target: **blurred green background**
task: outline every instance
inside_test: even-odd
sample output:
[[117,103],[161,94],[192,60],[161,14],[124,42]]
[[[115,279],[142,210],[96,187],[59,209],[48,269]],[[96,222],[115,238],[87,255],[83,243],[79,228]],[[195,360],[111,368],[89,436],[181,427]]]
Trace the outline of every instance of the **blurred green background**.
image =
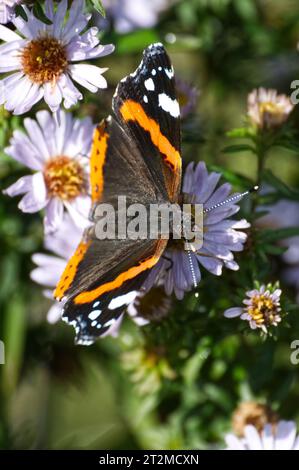
[[[269,403],[284,418],[299,420],[298,399],[298,367],[291,365],[289,359],[289,345],[297,330],[282,332],[278,342],[270,339],[263,343],[258,335],[241,334],[232,323],[223,321],[223,310],[228,307],[227,293],[236,290],[235,273],[226,273],[226,282],[207,274],[200,288],[205,301],[195,305],[193,296],[187,296],[183,302],[175,302],[170,316],[160,324],[139,328],[128,319],[123,324],[119,339],[106,338],[87,348],[73,346],[74,329],[61,323],[50,325],[45,321],[50,302],[43,297],[41,288],[30,281],[29,274],[32,268],[31,254],[42,251],[43,229],[40,215],[22,214],[17,208],[17,201],[0,194],[0,301],[1,305],[0,338],[5,343],[6,365],[0,365],[0,448],[27,449],[139,449],[213,448],[220,445],[225,432],[230,429],[231,414],[240,401],[253,398]],[[248,92],[258,86],[271,87],[290,95],[290,83],[299,77],[299,54],[296,48],[299,37],[299,5],[297,0],[185,0],[175,2],[160,14],[155,25],[149,29],[135,29],[125,35],[115,31],[112,19],[103,35],[103,43],[113,42],[116,46],[116,53],[105,58],[109,90],[94,96],[88,95],[87,99],[73,111],[80,116],[91,115],[95,123],[109,113],[111,100],[116,83],[138,66],[144,46],[159,40],[165,44],[173,62],[177,76],[199,88],[200,94],[194,115],[183,123],[183,146],[185,162],[202,160],[248,178],[254,182],[256,174],[256,160],[251,153],[226,154],[221,151],[229,143],[225,134],[229,130],[244,125]],[[3,151],[14,129],[21,127],[22,119],[11,116],[0,107],[0,180],[1,190],[26,173],[26,169],[6,156]],[[266,165],[287,184],[298,188],[299,178],[298,154],[279,148],[270,154]],[[295,108],[294,121],[299,127],[299,113]],[[294,314],[294,324],[298,330],[298,321]]]

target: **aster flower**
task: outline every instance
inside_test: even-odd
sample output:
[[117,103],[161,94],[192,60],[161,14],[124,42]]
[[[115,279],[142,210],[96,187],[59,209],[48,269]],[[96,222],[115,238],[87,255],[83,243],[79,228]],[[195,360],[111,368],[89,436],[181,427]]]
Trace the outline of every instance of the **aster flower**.
[[[144,288],[149,290],[159,279],[163,279],[165,290],[169,296],[173,291],[179,299],[183,298],[185,291],[190,291],[201,279],[200,265],[215,275],[221,275],[223,267],[237,271],[239,267],[234,258],[233,252],[238,252],[243,250],[247,235],[238,229],[246,229],[251,225],[245,220],[233,220],[229,218],[240,210],[235,200],[233,200],[204,214],[203,225],[203,246],[197,251],[186,252],[184,242],[179,240],[170,241],[167,249],[162,258],[152,270],[145,283]],[[189,164],[186,170],[183,182],[183,192],[187,198],[188,202],[202,204],[204,211],[224,201],[229,195],[231,191],[231,185],[226,183],[216,188],[221,175],[214,172],[208,174],[205,163],[201,162],[197,165]]]
[[263,285],[253,290],[246,292],[246,297],[243,301],[244,307],[235,307],[228,309],[224,313],[225,318],[233,318],[238,317],[249,322],[251,329],[255,329],[260,328],[266,335],[268,332],[268,328],[272,326],[277,326],[280,321],[281,323],[281,314],[280,316],[281,309],[280,305],[281,289],[277,288],[277,283],[274,287],[270,284],[266,286]]
[[170,0],[150,0],[152,1],[144,0],[101,0],[106,11],[108,17],[113,18],[115,30],[120,33],[127,33],[134,30],[142,28],[151,28],[157,23],[159,14],[174,2]]
[[289,97],[283,94],[279,95],[276,90],[260,88],[252,91],[248,96],[248,116],[253,125],[254,125],[261,129],[269,129],[281,126],[287,119],[294,107]]
[[296,297],[296,301],[299,305],[299,261],[298,263],[286,268],[282,271],[282,276],[285,282],[292,286],[296,289],[297,292]]
[[[294,227],[299,226],[299,202],[288,200],[281,200],[274,204],[260,207],[261,212],[267,210],[267,214],[256,220],[256,225],[261,228],[270,228],[274,230],[280,228]],[[299,304],[299,236],[294,236],[280,241],[280,244],[287,249],[281,256],[281,257],[285,264],[285,267],[282,271],[282,277],[285,282],[295,287],[297,294],[296,300]]]
[[155,286],[147,292],[145,291],[140,291],[133,301],[128,307],[127,312],[131,316],[135,323],[142,326],[151,322],[159,322],[168,316],[171,308],[172,302],[171,298],[165,292],[163,286]]
[[272,411],[270,407],[264,404],[253,401],[247,401],[241,403],[234,412],[232,418],[232,428],[235,434],[240,437],[244,436],[245,427],[248,425],[253,425],[261,433],[266,424],[270,424],[275,425],[278,421],[278,417],[276,413]]
[[5,24],[9,22],[13,16],[14,8],[19,2],[21,0],[0,0],[0,24]]
[[[151,394],[155,393],[159,390],[164,379],[173,380],[175,379],[176,375],[168,362],[165,348],[161,346],[148,348],[143,346],[132,344],[131,349],[123,353],[121,358],[124,369],[129,372],[132,381],[141,395]],[[125,337],[126,342],[130,341],[130,337]]]
[[185,81],[178,78],[176,78],[176,91],[180,107],[180,115],[182,119],[186,118],[190,114],[193,112],[196,106],[197,100],[199,93],[197,89]]
[[260,433],[253,425],[249,425],[245,426],[244,434],[244,438],[239,438],[233,434],[229,434],[224,437],[227,445],[227,450],[299,450],[299,436],[296,437],[296,424],[292,421],[279,421],[277,425],[273,426],[272,424],[266,424]]
[[[46,298],[53,300],[53,290],[56,286],[64,270],[69,259],[77,247],[82,237],[83,230],[76,226],[68,214],[65,214],[57,232],[45,236],[44,243],[45,249],[54,254],[37,253],[33,255],[32,260],[37,267],[31,271],[30,276],[32,280],[46,288],[43,293]],[[47,314],[47,319],[49,323],[55,323],[61,318],[64,302],[60,302],[54,301]],[[116,336],[122,319],[120,318],[103,336],[111,335]],[[86,218],[85,224],[86,229],[90,223]]]
[[95,92],[100,88],[106,88],[107,83],[102,74],[107,70],[93,65],[77,63],[78,62],[105,56],[115,50],[113,45],[100,45],[97,35],[98,28],[89,28],[81,35],[88,25],[89,17],[83,13],[85,4],[83,0],[73,0],[69,13],[68,20],[65,22],[68,0],[61,0],[55,12],[53,0],[46,0],[46,14],[52,23],[51,25],[46,25],[36,18],[27,7],[23,7],[27,14],[28,22],[18,16],[11,20],[17,29],[16,33],[5,27],[0,25],[0,39],[7,42],[0,46],[0,73],[14,72],[0,81],[0,105],[4,104],[6,109],[16,114],[22,114],[28,112],[34,104],[44,98],[50,109],[54,112],[58,110],[63,100],[65,108],[69,108],[84,97],[74,84],[73,80],[90,91]]
[[84,226],[90,207],[88,167],[89,160],[86,156],[90,152],[93,130],[93,125],[89,117],[82,120],[74,119],[71,114],[61,113],[61,119],[60,126],[48,111],[39,111],[36,115],[36,121],[27,117],[23,122],[28,135],[16,130],[13,135],[9,147],[5,149],[6,153],[36,172],[32,175],[24,176],[3,192],[11,196],[25,194],[18,205],[23,212],[33,213],[45,208],[45,231],[49,232],[57,229],[61,223],[65,207],[73,218],[75,223],[79,226]]

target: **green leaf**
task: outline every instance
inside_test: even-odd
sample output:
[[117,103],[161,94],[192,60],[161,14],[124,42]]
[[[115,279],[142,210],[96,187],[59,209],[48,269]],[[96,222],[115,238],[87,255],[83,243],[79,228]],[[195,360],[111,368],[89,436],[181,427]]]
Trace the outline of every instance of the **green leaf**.
[[255,153],[256,153],[256,149],[253,147],[249,145],[245,144],[241,144],[237,145],[237,144],[235,145],[231,145],[226,147],[221,151],[224,153],[234,153],[248,151]]
[[40,3],[39,2],[35,2],[33,6],[33,12],[35,17],[44,23],[48,25],[52,25],[52,21],[46,16],[42,7]]
[[5,313],[4,328],[5,360],[5,364],[2,379],[3,390],[6,396],[10,396],[13,392],[17,384],[22,361],[25,333],[26,328],[25,301],[24,297],[18,294],[12,298]]
[[289,187],[272,173],[271,170],[265,170],[262,175],[263,180],[271,186],[276,189],[280,196],[288,199],[295,200],[299,201],[299,191],[291,188]]
[[232,138],[245,138],[243,137],[249,138],[253,138],[254,136],[254,134],[251,128],[243,127],[239,128],[236,128],[231,130],[226,133],[227,137]]
[[293,134],[286,134],[279,138],[275,141],[275,146],[280,147],[282,147],[288,150],[298,153],[299,151],[299,145],[298,136]]
[[91,0],[92,3],[94,8],[105,18],[106,16],[105,10],[102,4],[101,0]]
[[17,5],[15,8],[15,11],[16,17],[20,16],[20,17],[25,20],[23,21],[28,21],[28,19],[27,15],[25,11],[21,5]]
[[138,52],[150,44],[158,41],[159,37],[155,31],[150,29],[146,30],[141,30],[135,31],[129,34],[120,36],[118,41],[117,48],[118,53],[122,54],[126,53],[127,54]]
[[297,236],[299,236],[299,227],[286,227],[288,228],[283,228],[274,230],[270,229],[264,230],[263,231],[259,233],[259,239],[263,242],[272,242],[292,237]]
[[240,187],[246,189],[253,187],[254,183],[248,178],[242,175],[238,174],[235,173],[227,169],[225,169],[217,165],[208,165],[209,172],[210,171],[214,171],[222,174],[223,178],[233,185],[234,186]]
[[267,245],[263,247],[265,252],[272,255],[279,256],[283,254],[287,249],[287,247],[285,247],[274,245]]

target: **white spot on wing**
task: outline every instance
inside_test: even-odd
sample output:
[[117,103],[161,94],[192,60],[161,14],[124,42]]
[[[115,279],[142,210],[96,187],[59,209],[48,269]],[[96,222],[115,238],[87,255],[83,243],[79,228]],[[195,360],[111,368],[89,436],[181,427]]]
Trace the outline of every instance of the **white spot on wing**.
[[174,76],[174,71],[173,66],[171,69],[165,68],[164,70],[169,79],[172,79]]
[[92,310],[88,316],[90,320],[96,320],[102,312],[101,310],[93,310],[93,312]]
[[156,75],[156,71],[154,68],[151,72],[151,73],[154,77]]
[[89,346],[90,345],[94,343],[94,340],[82,338],[77,340],[76,339],[76,344],[79,345]]
[[148,98],[145,94],[143,97],[144,102],[147,103],[148,103]]
[[144,84],[146,89],[150,91],[154,91],[155,90],[155,86],[153,80],[150,78],[146,80],[145,79]]
[[113,317],[111,320],[107,321],[104,325],[104,327],[108,327],[112,326],[115,322],[116,321]]
[[169,113],[172,116],[176,118],[180,116],[180,110],[178,101],[176,99],[172,100],[169,96],[164,93],[160,94],[159,95],[159,105],[164,111]]
[[137,291],[131,291],[131,292],[115,298],[111,300],[111,301],[108,306],[109,309],[113,310],[128,304],[132,302],[135,298],[137,294]]
[[100,305],[100,301],[96,301],[93,305],[94,309],[95,308]]
[[161,65],[160,67],[159,65],[158,70],[161,71],[162,69]]
[[152,44],[148,46],[148,49],[158,48],[159,47],[163,47],[163,44],[160,42],[156,42],[158,43],[152,43]]

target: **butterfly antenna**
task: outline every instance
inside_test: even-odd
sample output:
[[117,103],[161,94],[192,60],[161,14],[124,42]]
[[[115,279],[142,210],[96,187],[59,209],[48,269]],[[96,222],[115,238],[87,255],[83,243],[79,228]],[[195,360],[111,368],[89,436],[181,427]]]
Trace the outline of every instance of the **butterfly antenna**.
[[[191,244],[188,244],[187,253],[189,263],[190,267],[191,274],[194,287],[196,289],[198,285],[196,277],[195,272],[194,266],[192,258],[192,251],[190,245]],[[198,297],[199,294],[196,291],[195,296],[196,297]]]
[[257,185],[252,188],[242,193],[231,197],[226,199],[225,200],[210,207],[203,210],[204,213],[207,213],[217,208],[225,205],[229,203],[241,200],[244,197],[253,192],[255,192],[260,188]]

